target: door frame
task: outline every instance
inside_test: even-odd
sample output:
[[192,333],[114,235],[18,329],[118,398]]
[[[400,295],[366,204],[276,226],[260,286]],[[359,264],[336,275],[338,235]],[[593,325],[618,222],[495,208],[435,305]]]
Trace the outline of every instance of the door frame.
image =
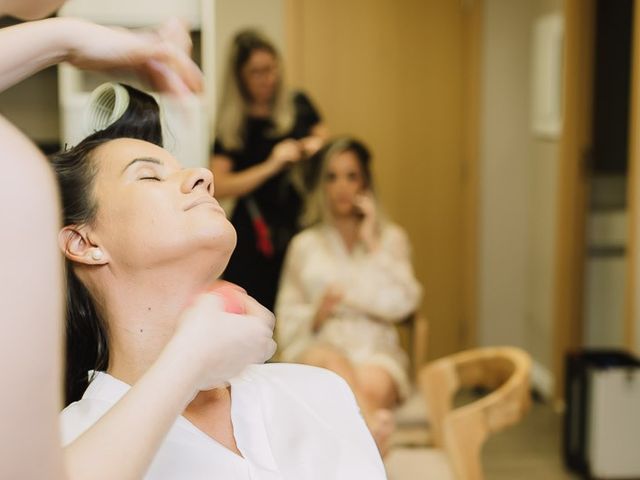
[[557,405],[561,405],[564,397],[564,365],[566,353],[581,348],[583,341],[584,285],[586,242],[586,228],[588,189],[588,176],[586,172],[586,158],[591,148],[592,135],[595,28],[595,0],[564,0],[565,31],[563,93],[563,119],[558,166],[559,192],[556,219],[556,232],[554,272],[553,348],[554,400]]
[[640,223],[637,218],[640,213],[640,189],[638,185],[640,178],[640,139],[637,133],[640,126],[640,77],[640,5],[634,0],[632,51],[632,71],[630,99],[629,138],[629,167],[627,183],[628,191],[628,226],[627,259],[625,305],[625,326],[624,331],[625,345],[629,351],[638,354],[640,345],[638,344],[636,327],[640,301],[638,275],[640,271],[640,253],[637,242],[640,238]]

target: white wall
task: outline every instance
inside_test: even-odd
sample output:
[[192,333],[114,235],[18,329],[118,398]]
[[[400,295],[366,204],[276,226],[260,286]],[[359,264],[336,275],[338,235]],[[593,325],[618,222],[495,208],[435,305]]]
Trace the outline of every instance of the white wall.
[[284,42],[284,21],[283,0],[215,0],[216,54],[216,67],[218,74],[218,85],[221,85],[221,77],[225,67],[229,45],[235,33],[241,29],[249,27],[257,27],[272,39],[281,52],[283,52]]
[[544,391],[551,389],[553,295],[556,199],[557,195],[557,175],[558,141],[535,138],[531,130],[532,29],[534,21],[543,14],[562,11],[562,0],[485,0],[483,34],[482,119],[480,175],[481,203],[480,207],[479,340],[482,345],[507,344],[521,346],[531,353],[536,363],[534,379]]
[[530,176],[528,171],[532,156],[529,129],[530,55],[530,26],[532,21],[534,0],[489,0],[484,2],[482,94],[480,184],[480,263],[479,340],[482,345],[506,344],[525,346],[527,315],[529,211]]

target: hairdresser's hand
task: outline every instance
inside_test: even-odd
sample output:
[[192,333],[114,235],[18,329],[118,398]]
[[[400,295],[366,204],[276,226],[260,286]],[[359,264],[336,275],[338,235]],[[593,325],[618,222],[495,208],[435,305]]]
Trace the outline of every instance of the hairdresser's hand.
[[173,20],[166,22],[154,31],[138,32],[117,28],[110,28],[77,19],[65,18],[59,20],[66,22],[67,34],[70,43],[66,60],[79,68],[93,70],[129,70],[139,75],[157,90],[177,94],[184,94],[190,91],[197,92],[202,91],[202,74],[190,57],[191,43],[187,30],[180,22]]
[[268,161],[273,163],[278,171],[288,165],[299,161],[302,157],[302,147],[298,141],[291,139],[286,139],[276,144],[273,149]]
[[324,144],[324,139],[318,136],[308,136],[303,138],[299,141],[306,156],[310,157],[316,153]]
[[327,288],[321,299],[313,320],[312,330],[315,332],[319,331],[324,324],[331,316],[335,311],[336,308],[343,298],[343,293],[341,288],[335,285],[332,285]]
[[272,338],[275,319],[272,313],[248,295],[238,291],[234,298],[243,302],[244,315],[224,312],[224,300],[220,295],[213,293],[202,294],[196,300],[183,314],[177,330],[171,342],[173,348],[187,360],[195,375],[197,390],[207,390],[222,386],[231,378],[242,372],[247,365],[263,363],[273,355],[276,349],[276,345]]
[[359,237],[369,252],[374,251],[378,248],[378,221],[376,204],[373,195],[369,192],[367,192],[358,196],[355,201],[355,205],[362,217],[359,229]]

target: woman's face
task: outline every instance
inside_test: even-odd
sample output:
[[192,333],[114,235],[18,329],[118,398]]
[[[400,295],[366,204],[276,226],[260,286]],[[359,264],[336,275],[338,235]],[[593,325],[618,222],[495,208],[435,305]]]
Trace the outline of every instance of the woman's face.
[[65,0],[0,0],[0,16],[6,14],[25,20],[33,20],[42,18],[51,14],[61,7],[65,2]]
[[213,197],[213,176],[208,169],[184,169],[169,152],[153,144],[135,139],[123,138],[108,142],[94,150],[93,160],[98,168],[95,180],[94,196],[97,204],[96,218],[90,228],[96,242],[106,251],[110,264],[125,269],[145,269],[202,253],[208,268],[214,270],[213,275],[217,276],[223,271],[236,244],[236,233],[219,204]]
[[347,150],[335,154],[328,161],[324,183],[325,193],[330,213],[336,218],[350,216],[357,212],[355,205],[355,201],[360,194],[364,193],[365,187],[364,176],[359,162],[356,155],[352,152]]
[[253,51],[241,70],[241,77],[246,90],[253,102],[258,103],[267,103],[273,99],[279,79],[279,72],[277,60],[273,54],[267,50],[262,49],[258,49]]

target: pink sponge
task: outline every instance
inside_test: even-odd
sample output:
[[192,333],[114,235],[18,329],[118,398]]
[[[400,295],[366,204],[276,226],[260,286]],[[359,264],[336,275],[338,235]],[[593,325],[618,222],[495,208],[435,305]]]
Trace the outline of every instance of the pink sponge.
[[209,290],[210,292],[221,296],[224,304],[224,310],[229,313],[240,314],[245,314],[246,312],[244,297],[246,294],[242,288],[232,283],[220,280],[215,283]]

